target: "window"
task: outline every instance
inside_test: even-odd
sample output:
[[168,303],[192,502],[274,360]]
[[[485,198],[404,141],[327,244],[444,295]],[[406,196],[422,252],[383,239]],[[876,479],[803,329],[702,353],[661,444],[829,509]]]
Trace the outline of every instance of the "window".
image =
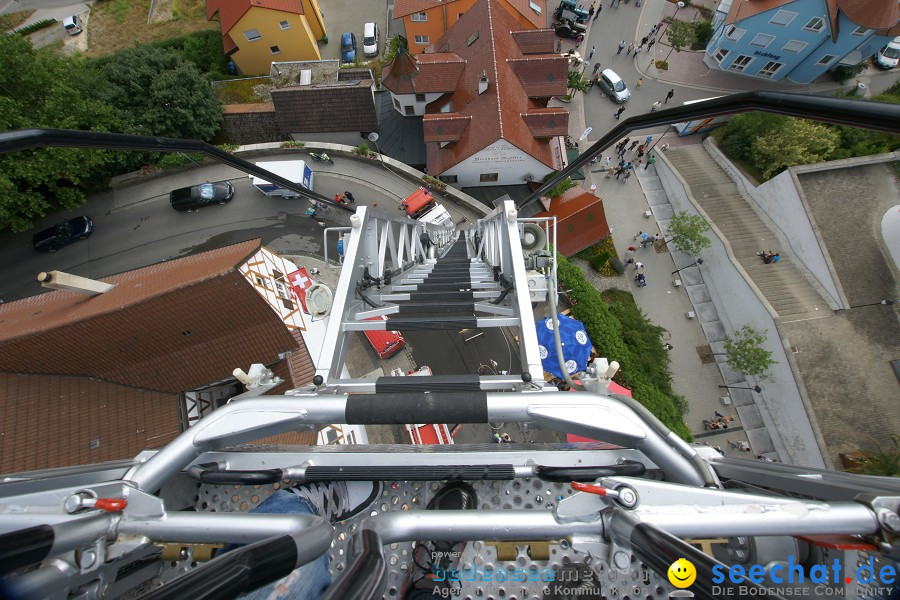
[[852,33],[852,35],[857,36],[865,36],[870,30],[867,28],[863,26],[858,26]]
[[443,176],[439,176],[439,180],[445,183],[457,183],[458,179],[457,175],[441,175]]
[[805,42],[794,40],[790,40],[783,48],[783,50],[789,52],[799,52],[803,50],[808,44]]
[[834,55],[829,55],[825,54],[817,63],[816,62],[817,66],[824,66],[826,65],[836,58],[836,56]]
[[809,31],[820,32],[824,27],[824,20],[820,17],[814,17],[802,28]]
[[418,13],[413,13],[411,16],[411,21],[416,22],[426,22],[427,20],[427,14],[424,12],[420,12]]
[[530,0],[529,4],[530,8],[538,14],[540,15],[542,13],[541,8],[538,4]]
[[466,45],[467,47],[472,45],[479,37],[480,30],[478,30],[472,34],[468,37],[466,41]]
[[498,182],[498,173],[485,173],[480,175],[480,182]]
[[770,61],[761,69],[757,73],[759,76],[771,78],[779,70],[783,67],[783,64],[775,61]]
[[256,276],[256,280],[257,286],[267,289],[271,289],[268,280],[263,278],[259,276]]
[[288,30],[292,27],[288,21],[280,21],[279,25],[282,31],[283,30]]
[[447,103],[441,107],[440,112],[443,113],[448,113],[453,112],[452,102]]
[[793,12],[783,10],[779,10],[769,22],[772,24],[784,26],[789,25],[798,14]]
[[722,61],[727,57],[730,52],[729,50],[721,49],[720,49],[716,52],[715,56],[715,60],[719,63],[721,64]]
[[290,295],[283,283],[275,280],[275,287],[276,293],[281,299],[286,299],[290,298]]
[[294,310],[294,303],[290,300],[283,298],[282,297],[281,302],[285,309],[290,310]]
[[765,48],[773,41],[774,41],[776,37],[768,34],[760,33],[753,38],[749,45]]
[[395,108],[395,109],[399,111],[402,110],[401,106],[397,98],[393,98],[393,104]]
[[739,29],[731,25],[727,30],[725,35],[729,40],[736,41],[740,40],[742,36],[746,33],[746,30]]
[[743,72],[747,65],[749,65],[753,60],[751,56],[744,55],[740,55],[734,60],[728,68],[728,70],[738,72]]
[[427,45],[430,43],[428,35],[415,35],[414,38],[414,43],[420,45]]
[[415,96],[415,100],[418,102],[425,102],[426,100],[425,94],[416,93]]
[[252,42],[257,40],[261,38],[261,35],[257,29],[250,29],[252,30],[245,31],[244,34],[247,40]]
[[278,46],[277,45],[269,47],[272,54],[279,54],[280,52],[280,50]]
[[406,106],[404,107],[405,113],[405,115],[409,116],[411,115],[415,115],[415,108],[412,106]]

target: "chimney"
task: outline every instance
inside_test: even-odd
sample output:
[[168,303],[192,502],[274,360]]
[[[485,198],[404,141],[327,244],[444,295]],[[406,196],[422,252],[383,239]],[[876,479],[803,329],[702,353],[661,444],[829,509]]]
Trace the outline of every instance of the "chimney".
[[484,69],[482,71],[478,86],[478,93],[479,95],[487,91],[489,83]]
[[42,287],[59,290],[68,291],[81,294],[88,296],[96,296],[107,292],[116,286],[91,279],[78,276],[59,271],[51,271],[49,272],[41,272],[36,279],[41,283]]

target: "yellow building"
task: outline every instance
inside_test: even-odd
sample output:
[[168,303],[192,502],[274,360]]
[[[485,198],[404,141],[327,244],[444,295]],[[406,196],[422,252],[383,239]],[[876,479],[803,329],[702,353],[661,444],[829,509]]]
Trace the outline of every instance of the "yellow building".
[[235,63],[241,72],[248,75],[268,74],[272,62],[320,60],[321,56],[316,42],[326,34],[324,21],[316,0],[207,0],[208,19],[212,20],[218,15],[222,34],[224,51]]
[[[475,4],[476,0],[396,0],[394,15],[395,19],[403,19],[408,45],[408,49],[411,54],[419,54],[428,46],[435,42],[449,30],[465,12]],[[546,10],[547,0],[498,0],[499,4],[505,8],[515,19],[518,29],[524,30],[537,29],[546,27]]]

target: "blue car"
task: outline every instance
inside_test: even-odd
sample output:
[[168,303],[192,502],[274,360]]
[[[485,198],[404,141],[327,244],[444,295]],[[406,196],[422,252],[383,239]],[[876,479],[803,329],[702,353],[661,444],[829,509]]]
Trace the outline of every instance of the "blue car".
[[344,32],[341,37],[341,56],[343,63],[352,62],[356,59],[357,45],[356,38],[354,32]]
[[33,235],[33,245],[36,250],[42,252],[55,252],[62,247],[80,239],[85,239],[93,233],[93,224],[91,219],[85,215],[71,219],[66,219],[55,225]]

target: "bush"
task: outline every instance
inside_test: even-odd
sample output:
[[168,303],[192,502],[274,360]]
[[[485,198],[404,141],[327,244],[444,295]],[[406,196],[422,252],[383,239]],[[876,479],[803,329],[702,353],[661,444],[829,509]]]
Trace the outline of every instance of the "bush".
[[[559,196],[577,185],[570,177],[568,177],[560,182],[544,194],[550,198]],[[547,175],[542,179],[542,183],[545,183],[557,174],[557,171],[553,171]]]
[[598,272],[602,270],[607,264],[610,258],[609,253],[605,252],[600,252],[592,257],[589,262],[592,268]]
[[655,61],[656,67],[657,69],[662,70],[667,70],[668,68],[668,62],[664,60],[657,60]]
[[445,191],[447,187],[446,183],[436,178],[426,174],[422,176],[422,181],[429,187],[437,189],[440,191]]
[[648,321],[634,303],[632,295],[626,292],[612,290],[601,295],[585,278],[582,272],[565,258],[557,254],[559,282],[575,301],[572,316],[582,322],[592,342],[601,355],[620,363],[621,368],[615,379],[617,383],[631,389],[634,399],[646,407],[677,435],[688,441],[694,439],[683,421],[686,408],[685,400],[672,392],[667,353],[660,342],[661,329]]
[[295,148],[302,148],[305,146],[305,142],[301,141],[295,141],[285,141],[280,144],[280,148],[284,149]]
[[693,24],[696,40],[692,45],[691,48],[695,50],[705,48],[711,37],[712,37],[713,31],[712,25],[710,20],[702,19],[697,21]]
[[839,66],[831,70],[831,74],[834,80],[839,82],[843,82],[852,78],[861,72],[865,65],[860,65],[855,67],[847,66]]
[[361,143],[354,149],[354,153],[360,156],[368,157],[369,153],[368,147],[366,143]]
[[623,263],[617,257],[613,257],[609,259],[608,265],[616,274],[621,275],[625,273],[625,267]]
[[23,36],[26,36],[37,31],[50,27],[57,23],[57,21],[53,19],[45,19],[36,22],[16,30],[15,32]]

